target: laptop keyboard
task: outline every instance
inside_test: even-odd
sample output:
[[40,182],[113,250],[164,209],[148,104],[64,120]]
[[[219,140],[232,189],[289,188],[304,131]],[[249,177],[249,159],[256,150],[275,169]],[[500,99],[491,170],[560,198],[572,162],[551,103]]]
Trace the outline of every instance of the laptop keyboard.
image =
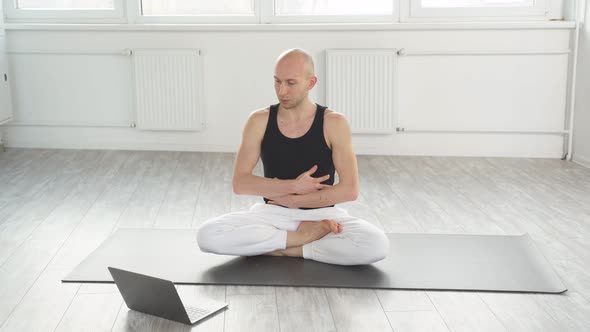
[[209,314],[211,311],[206,309],[194,307],[185,307],[186,310],[189,317],[191,321],[196,321]]

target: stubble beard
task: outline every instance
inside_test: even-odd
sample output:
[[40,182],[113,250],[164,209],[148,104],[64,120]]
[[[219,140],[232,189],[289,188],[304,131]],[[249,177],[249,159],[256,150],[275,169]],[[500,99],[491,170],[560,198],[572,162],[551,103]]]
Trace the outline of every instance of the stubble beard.
[[289,104],[286,105],[281,103],[281,106],[285,109],[289,110],[290,109],[294,109],[298,107],[304,102],[306,98],[304,97],[296,101],[290,101]]

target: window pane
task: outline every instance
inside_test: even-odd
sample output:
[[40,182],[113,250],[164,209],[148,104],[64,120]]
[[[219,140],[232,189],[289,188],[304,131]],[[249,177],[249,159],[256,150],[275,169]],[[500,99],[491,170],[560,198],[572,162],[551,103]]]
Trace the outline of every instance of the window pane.
[[254,0],[142,0],[142,14],[148,16],[163,16],[186,15],[245,15],[254,14]]
[[114,9],[114,0],[17,0],[17,8],[22,9]]
[[393,12],[393,0],[365,0],[361,1],[355,0],[275,0],[275,14],[278,15],[391,15]]
[[427,8],[440,8],[475,7],[496,7],[519,6],[533,6],[535,1],[536,0],[422,0],[421,3],[422,7]]

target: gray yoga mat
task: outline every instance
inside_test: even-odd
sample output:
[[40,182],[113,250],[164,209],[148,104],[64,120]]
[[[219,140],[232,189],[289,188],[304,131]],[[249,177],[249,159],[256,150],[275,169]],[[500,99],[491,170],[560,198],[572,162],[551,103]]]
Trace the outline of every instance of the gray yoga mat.
[[388,234],[390,242],[390,254],[385,260],[366,266],[340,266],[296,258],[263,256],[245,257],[226,256],[202,253],[196,244],[196,230],[133,229],[119,229],[71,272],[62,282],[90,282],[109,283],[113,282],[106,266],[111,266],[170,280],[178,284],[206,284],[296,286],[359,288],[453,290],[558,293],[566,292],[566,288],[528,235],[512,236],[481,235],[413,234]]

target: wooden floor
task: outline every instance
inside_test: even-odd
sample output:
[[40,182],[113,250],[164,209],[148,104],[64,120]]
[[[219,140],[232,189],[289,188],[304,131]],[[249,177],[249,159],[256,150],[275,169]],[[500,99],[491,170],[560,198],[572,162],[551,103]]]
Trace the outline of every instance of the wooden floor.
[[[191,329],[195,331],[530,331],[590,331],[590,170],[562,160],[533,159],[359,156],[361,195],[357,202],[342,204],[351,214],[362,217],[388,232],[491,234],[520,234],[528,231],[570,290],[562,295],[427,291],[400,291],[274,287],[178,286],[183,299],[189,303],[202,295],[229,302],[229,310]],[[0,324],[3,331],[185,331],[191,327],[128,311],[114,285],[62,284],[59,280],[119,227],[196,228],[206,219],[223,213],[244,209],[261,199],[256,197],[234,195],[230,189],[234,154],[212,153],[48,150],[8,149],[0,157]]]

